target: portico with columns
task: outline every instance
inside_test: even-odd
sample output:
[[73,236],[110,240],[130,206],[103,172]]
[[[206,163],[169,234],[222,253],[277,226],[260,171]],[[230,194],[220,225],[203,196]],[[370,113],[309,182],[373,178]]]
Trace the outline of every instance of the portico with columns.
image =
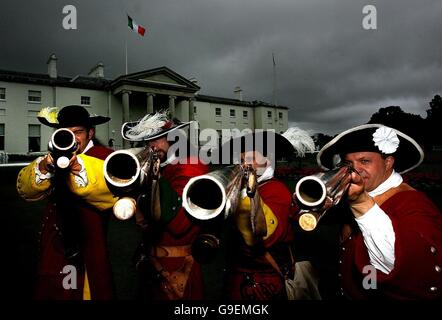
[[154,69],[135,73],[119,77],[110,83],[113,96],[121,96],[121,101],[123,109],[123,122],[134,121],[139,119],[146,114],[161,110],[168,109],[172,116],[178,118],[182,121],[186,121],[193,120],[193,108],[188,107],[193,104],[196,92],[200,89],[200,87],[166,67],[162,67]]

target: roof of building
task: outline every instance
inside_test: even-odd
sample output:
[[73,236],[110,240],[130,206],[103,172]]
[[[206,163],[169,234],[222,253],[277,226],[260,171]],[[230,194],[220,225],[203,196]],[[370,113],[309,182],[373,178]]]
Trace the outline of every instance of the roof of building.
[[[125,83],[146,86],[161,87],[166,86],[178,86],[183,90],[191,92],[195,92],[199,90],[199,86],[185,78],[165,66],[157,68],[120,76],[113,80],[97,77],[78,75],[74,77],[59,76],[55,79],[46,74],[42,74],[23,72],[4,70],[0,70],[0,81],[23,83],[42,85],[66,87],[79,88],[97,90],[107,90]],[[232,105],[248,107],[275,107],[275,105],[256,100],[252,101],[244,101],[236,99],[206,95],[194,94],[197,101]],[[177,81],[177,84],[165,83],[158,81],[144,80],[139,78],[155,75],[160,73],[165,73],[171,78]],[[288,107],[277,105],[277,109],[289,109]]]
[[[205,95],[197,94],[195,97],[196,101],[215,103],[234,105],[254,108],[255,107],[275,107],[274,105],[261,101],[256,100],[252,101],[246,101],[235,99],[220,97]],[[277,105],[276,107],[279,109],[289,109],[288,107],[282,106]]]
[[79,75],[72,78],[71,77],[59,76],[56,78],[52,78],[45,74],[39,74],[33,73],[12,71],[6,70],[0,70],[0,81],[34,84],[39,85],[43,85],[80,88],[98,90],[105,90],[110,81],[106,79],[94,77],[86,76]]
[[[125,75],[122,75],[118,77],[110,83],[111,88],[113,89],[124,84],[128,84],[145,87],[166,88],[180,88],[180,90],[193,93],[197,92],[201,88],[193,82],[189,80],[165,66],[156,68],[142,71]],[[157,76],[159,75],[163,76],[163,79],[158,79]]]

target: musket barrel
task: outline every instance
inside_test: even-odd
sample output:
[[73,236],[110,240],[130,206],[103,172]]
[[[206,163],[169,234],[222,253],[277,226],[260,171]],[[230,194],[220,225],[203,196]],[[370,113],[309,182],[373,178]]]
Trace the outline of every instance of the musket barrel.
[[343,196],[347,191],[350,184],[350,176],[353,170],[354,169],[350,166],[345,165],[336,169],[323,172],[313,175],[304,177],[297,182],[295,189],[295,195],[302,209],[300,212],[299,223],[302,228],[307,231],[313,230],[317,225],[319,221],[329,208],[338,204]]
[[143,164],[147,159],[148,153],[145,148],[133,148],[131,149],[119,150],[112,153],[105,159],[104,166],[104,176],[110,190],[118,194],[123,194],[131,191],[137,187],[140,181],[141,171]]
[[300,179],[296,185],[296,195],[298,200],[304,205],[308,207],[315,207],[319,206],[324,202],[327,192],[325,183],[317,176],[311,175],[313,176],[307,176]]
[[191,178],[183,190],[183,205],[189,214],[200,220],[207,220],[215,218],[224,211],[226,217],[235,209],[238,201],[240,185],[242,180],[242,174],[240,166],[228,166],[218,170],[213,171],[207,174]]
[[63,151],[70,150],[75,146],[76,142],[74,133],[68,129],[64,128],[59,128],[52,134],[51,139],[52,146],[57,150]]
[[77,144],[76,142],[74,133],[68,129],[64,128],[59,128],[53,133],[49,142],[49,149],[51,152],[58,168],[63,169],[67,168],[72,157],[77,148]]

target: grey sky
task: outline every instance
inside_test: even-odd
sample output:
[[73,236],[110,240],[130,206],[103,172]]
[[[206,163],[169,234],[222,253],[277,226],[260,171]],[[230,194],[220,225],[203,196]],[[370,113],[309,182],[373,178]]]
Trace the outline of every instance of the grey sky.
[[[129,57],[129,73],[164,66],[188,78],[195,77],[202,88],[199,93],[233,98],[234,86],[242,86],[244,99],[272,102],[272,51],[275,55],[277,76],[277,103],[290,107],[289,117],[292,124],[311,131],[332,134],[368,121],[370,116],[381,107],[400,105],[404,111],[425,116],[428,103],[435,94],[442,94],[442,0],[390,0],[386,1],[352,0],[141,0],[134,1],[104,0],[77,1],[67,0],[33,0],[22,3],[12,0],[2,0],[0,14],[0,65],[0,69],[45,73],[47,59],[52,52],[57,54],[59,74],[70,76],[85,74],[100,60],[105,64],[105,77],[112,78],[125,73],[124,45],[127,38]],[[378,30],[363,30],[362,25],[362,8],[366,5],[376,5]],[[63,15],[62,8],[70,3],[77,8],[78,29],[66,31],[62,27]],[[148,29],[143,38],[132,32],[127,27],[127,12],[134,20]]]

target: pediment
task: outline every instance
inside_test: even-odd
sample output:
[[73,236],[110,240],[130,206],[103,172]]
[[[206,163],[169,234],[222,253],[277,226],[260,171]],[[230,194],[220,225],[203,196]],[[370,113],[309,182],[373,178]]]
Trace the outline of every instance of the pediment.
[[135,73],[124,76],[124,79],[135,81],[148,84],[166,85],[185,87],[190,89],[194,89],[198,90],[200,88],[192,82],[177,73],[166,67],[162,67],[154,69],[148,70]]
[[171,78],[171,77],[164,73],[159,73],[161,74],[152,75],[143,77],[139,77],[135,79],[137,80],[151,82],[155,82],[167,84],[183,84],[176,80]]

